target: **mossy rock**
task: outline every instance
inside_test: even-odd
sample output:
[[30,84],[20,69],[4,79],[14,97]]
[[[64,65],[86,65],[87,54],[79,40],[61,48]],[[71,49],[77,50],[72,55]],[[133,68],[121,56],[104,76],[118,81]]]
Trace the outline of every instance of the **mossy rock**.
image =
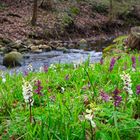
[[114,50],[114,46],[112,45],[111,45],[107,47],[103,50],[103,57],[105,57],[111,54],[112,54],[113,50]]
[[124,53],[128,50],[125,50],[124,40],[128,37],[125,35],[122,36],[120,36],[113,40],[113,44],[110,45],[103,50],[103,57],[114,55],[119,55],[120,53]]
[[23,57],[21,53],[14,51],[13,51],[9,53],[4,56],[3,61],[3,65],[10,68],[11,67],[21,66],[22,64]]

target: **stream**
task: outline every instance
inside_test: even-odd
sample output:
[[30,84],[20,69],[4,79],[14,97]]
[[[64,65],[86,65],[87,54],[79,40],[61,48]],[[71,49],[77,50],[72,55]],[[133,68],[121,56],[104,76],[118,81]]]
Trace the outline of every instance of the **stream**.
[[102,42],[100,41],[95,47],[95,43],[94,45],[91,45],[91,47],[89,50],[79,49],[66,49],[65,51],[61,50],[54,50],[47,52],[38,53],[34,53],[28,52],[30,53],[25,53],[23,56],[23,62],[22,66],[9,69],[2,65],[3,60],[3,56],[1,54],[0,57],[0,70],[3,71],[13,73],[17,72],[16,73],[27,71],[28,68],[30,64],[31,64],[34,70],[35,71],[39,71],[41,66],[49,66],[52,64],[76,64],[76,65],[84,62],[88,59],[90,60],[90,64],[91,63],[99,62],[102,57],[102,52],[103,48],[104,48],[110,44],[112,44],[112,42],[113,38],[109,38],[111,39]]
[[11,68],[13,69],[8,69],[4,66],[2,65],[3,57],[4,56],[0,56],[0,69],[3,71],[17,72],[26,71],[28,67],[29,64],[31,64],[34,70],[37,71],[38,71],[41,66],[48,66],[52,64],[61,63],[66,64],[70,63],[74,64],[78,64],[82,62],[85,62],[88,58],[90,59],[90,63],[94,63],[99,61],[100,60],[102,56],[102,52],[88,51],[86,51],[78,49],[70,49],[66,52],[53,50],[54,51],[39,53],[28,53],[24,55],[24,61],[22,66],[21,67]]

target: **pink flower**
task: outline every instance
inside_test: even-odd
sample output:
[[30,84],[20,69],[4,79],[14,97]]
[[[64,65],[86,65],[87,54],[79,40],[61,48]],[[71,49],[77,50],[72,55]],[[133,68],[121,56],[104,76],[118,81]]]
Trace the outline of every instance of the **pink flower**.
[[110,65],[110,69],[109,67],[110,72],[113,70],[116,60],[114,56],[111,60]]
[[41,86],[41,82],[42,81],[39,80],[35,81],[35,85],[37,88],[34,92],[41,96],[42,95],[43,95],[41,91],[42,91],[43,87]]
[[102,91],[101,90],[100,95],[102,97],[102,101],[103,100],[106,102],[108,102],[110,98],[109,95]]
[[122,100],[122,97],[117,95],[120,94],[120,91],[116,88],[113,92],[114,105],[115,107],[119,106]]
[[136,67],[136,57],[134,56],[131,57],[132,63],[132,67],[135,71]]
[[136,90],[136,94],[139,95],[140,95],[140,85],[137,85]]

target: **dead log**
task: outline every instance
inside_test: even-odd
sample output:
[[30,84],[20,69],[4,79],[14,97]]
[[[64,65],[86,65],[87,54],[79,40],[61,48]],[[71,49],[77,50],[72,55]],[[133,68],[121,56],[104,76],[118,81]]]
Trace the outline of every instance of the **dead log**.
[[132,50],[140,50],[140,26],[136,27],[132,27],[130,33],[128,37],[128,39],[127,42],[128,40],[127,44],[128,48],[130,48]]

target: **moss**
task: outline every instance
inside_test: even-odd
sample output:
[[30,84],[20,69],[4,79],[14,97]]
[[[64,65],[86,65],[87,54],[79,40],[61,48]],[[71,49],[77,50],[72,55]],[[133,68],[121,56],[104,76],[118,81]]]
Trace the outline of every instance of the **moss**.
[[126,52],[124,46],[125,48],[124,44],[124,40],[128,37],[125,35],[121,36],[120,36],[113,40],[113,44],[110,45],[103,50],[103,57],[105,57],[111,55],[116,55],[121,53],[125,53]]
[[22,62],[22,55],[18,52],[12,51],[14,52],[11,52],[5,55],[4,59],[3,60],[3,65],[7,67],[11,67],[20,66]]

